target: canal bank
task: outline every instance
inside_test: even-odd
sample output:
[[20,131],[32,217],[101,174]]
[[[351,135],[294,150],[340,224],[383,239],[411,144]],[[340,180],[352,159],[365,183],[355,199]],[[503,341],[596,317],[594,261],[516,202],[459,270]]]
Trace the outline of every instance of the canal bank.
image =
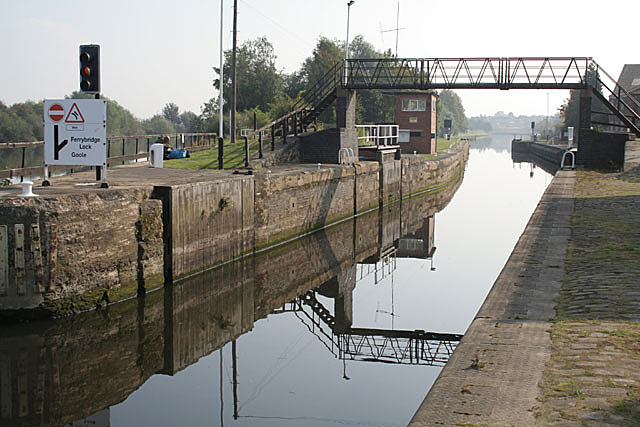
[[411,425],[453,425],[483,423],[518,425],[534,423],[533,411],[537,404],[538,384],[551,352],[551,343],[548,331],[554,314],[554,298],[558,295],[564,272],[564,257],[569,236],[573,203],[574,172],[561,171],[554,178],[544,194],[507,262],[461,342],[412,419]]
[[468,155],[468,144],[462,144],[456,151],[431,159],[421,156],[385,157],[379,162],[363,162],[350,166],[326,165],[302,165],[279,167],[252,174],[236,174],[206,171],[183,171],[132,166],[111,169],[109,175],[110,189],[98,189],[89,173],[54,179],[52,187],[36,187],[37,198],[19,198],[17,188],[5,189],[0,196],[0,302],[0,310],[12,314],[25,308],[46,316],[64,315],[123,300],[214,266],[273,246],[346,219],[420,193],[441,190],[461,178]]
[[640,419],[640,307],[638,248],[640,244],[640,171],[635,167],[623,173],[602,173],[589,171],[559,172],[546,191],[521,238],[483,305],[455,352],[412,419],[411,425],[546,425],[559,423],[565,425],[637,425]]

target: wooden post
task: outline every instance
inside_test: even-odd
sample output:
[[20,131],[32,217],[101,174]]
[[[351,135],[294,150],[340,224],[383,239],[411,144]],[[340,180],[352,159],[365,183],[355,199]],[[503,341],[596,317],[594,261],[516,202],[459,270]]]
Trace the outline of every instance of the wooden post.
[[282,130],[283,128],[283,145],[286,144],[286,139],[288,131],[287,127],[288,123],[287,124],[288,119],[286,118],[284,118],[283,123]]
[[274,151],[275,149],[275,125],[272,125],[271,128],[271,151]]

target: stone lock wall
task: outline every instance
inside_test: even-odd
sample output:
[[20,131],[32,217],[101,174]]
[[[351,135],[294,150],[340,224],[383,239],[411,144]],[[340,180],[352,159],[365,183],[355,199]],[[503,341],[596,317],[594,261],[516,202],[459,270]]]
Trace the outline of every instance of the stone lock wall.
[[163,284],[162,264],[163,254],[161,211],[159,202],[147,200],[152,189],[125,190],[110,190],[99,192],[75,193],[52,198],[9,199],[0,206],[0,258],[0,290],[0,310],[14,310],[34,307],[64,298],[71,298],[65,307],[57,307],[61,312],[82,310],[95,307],[95,301],[84,298],[72,299],[98,289],[114,289],[117,298],[136,294],[139,286]]
[[[175,282],[219,264],[286,241],[423,191],[443,186],[461,176],[468,153],[468,144],[461,151],[432,160],[419,156],[409,156],[397,161],[392,157],[382,162],[362,162],[355,165],[331,166],[300,165],[272,173],[262,172],[255,175],[212,175],[208,181],[163,186],[84,191],[31,199],[3,199],[0,205],[0,311],[5,313],[12,310],[40,307],[48,315],[65,315],[123,299],[167,282]],[[385,229],[378,223],[369,225],[352,244],[356,253],[366,249],[374,228],[379,243],[390,244],[399,237],[399,230]]]
[[175,280],[190,273],[200,271],[209,266],[232,259],[252,250],[254,243],[254,176],[240,176],[210,181],[171,186],[156,187],[153,197],[162,200],[164,213],[165,245],[167,249],[165,253],[165,277],[167,281]]
[[[332,223],[355,214],[354,210],[359,208],[366,209],[378,204],[373,201],[375,189],[367,188],[367,185],[377,179],[377,163],[369,163],[355,168],[351,166],[337,167],[310,167],[301,172],[300,170],[267,174],[256,177],[255,221],[256,244],[258,248],[267,246]],[[362,187],[362,193],[355,191]]]

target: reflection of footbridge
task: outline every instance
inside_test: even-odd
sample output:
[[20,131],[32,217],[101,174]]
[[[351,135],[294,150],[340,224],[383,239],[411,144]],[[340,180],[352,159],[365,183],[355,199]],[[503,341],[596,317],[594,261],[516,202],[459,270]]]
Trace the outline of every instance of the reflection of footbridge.
[[[124,400],[155,374],[173,375],[229,343],[235,348],[235,340],[252,329],[255,322],[284,304],[319,334],[327,334],[323,341],[337,357],[341,347],[343,360],[372,360],[393,363],[443,364],[460,337],[445,337],[438,347],[437,336],[419,331],[381,331],[351,328],[351,299],[358,273],[355,265],[376,268],[387,276],[393,257],[412,257],[424,259],[432,250],[434,215],[448,204],[461,182],[456,181],[440,192],[403,201],[391,207],[344,222],[286,245],[266,256],[252,257],[216,268],[164,289],[105,309],[84,314],[77,319],[62,319],[54,323],[35,323],[17,328],[0,327],[0,425],[27,425],[44,426],[63,425],[81,419],[93,425],[109,425],[109,406]],[[337,315],[321,320],[319,306],[315,311],[298,296],[320,286],[323,295],[333,298]]]
[[322,343],[337,357],[342,360],[352,360],[398,364],[445,366],[463,335],[455,334],[427,332],[420,330],[396,330],[361,328],[353,328],[344,323],[344,317],[338,319],[317,300],[315,291],[309,291],[288,304],[285,310],[293,312]]

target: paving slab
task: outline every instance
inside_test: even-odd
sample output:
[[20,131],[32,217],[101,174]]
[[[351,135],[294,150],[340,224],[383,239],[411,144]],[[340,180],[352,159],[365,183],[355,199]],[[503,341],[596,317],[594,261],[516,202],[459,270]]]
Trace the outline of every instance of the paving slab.
[[411,421],[412,426],[451,425],[535,425],[534,413],[538,405],[539,384],[546,364],[550,360],[551,346],[549,331],[554,313],[554,298],[558,296],[564,273],[564,259],[569,238],[574,199],[575,171],[559,171],[545,192],[514,250],[468,330]]

